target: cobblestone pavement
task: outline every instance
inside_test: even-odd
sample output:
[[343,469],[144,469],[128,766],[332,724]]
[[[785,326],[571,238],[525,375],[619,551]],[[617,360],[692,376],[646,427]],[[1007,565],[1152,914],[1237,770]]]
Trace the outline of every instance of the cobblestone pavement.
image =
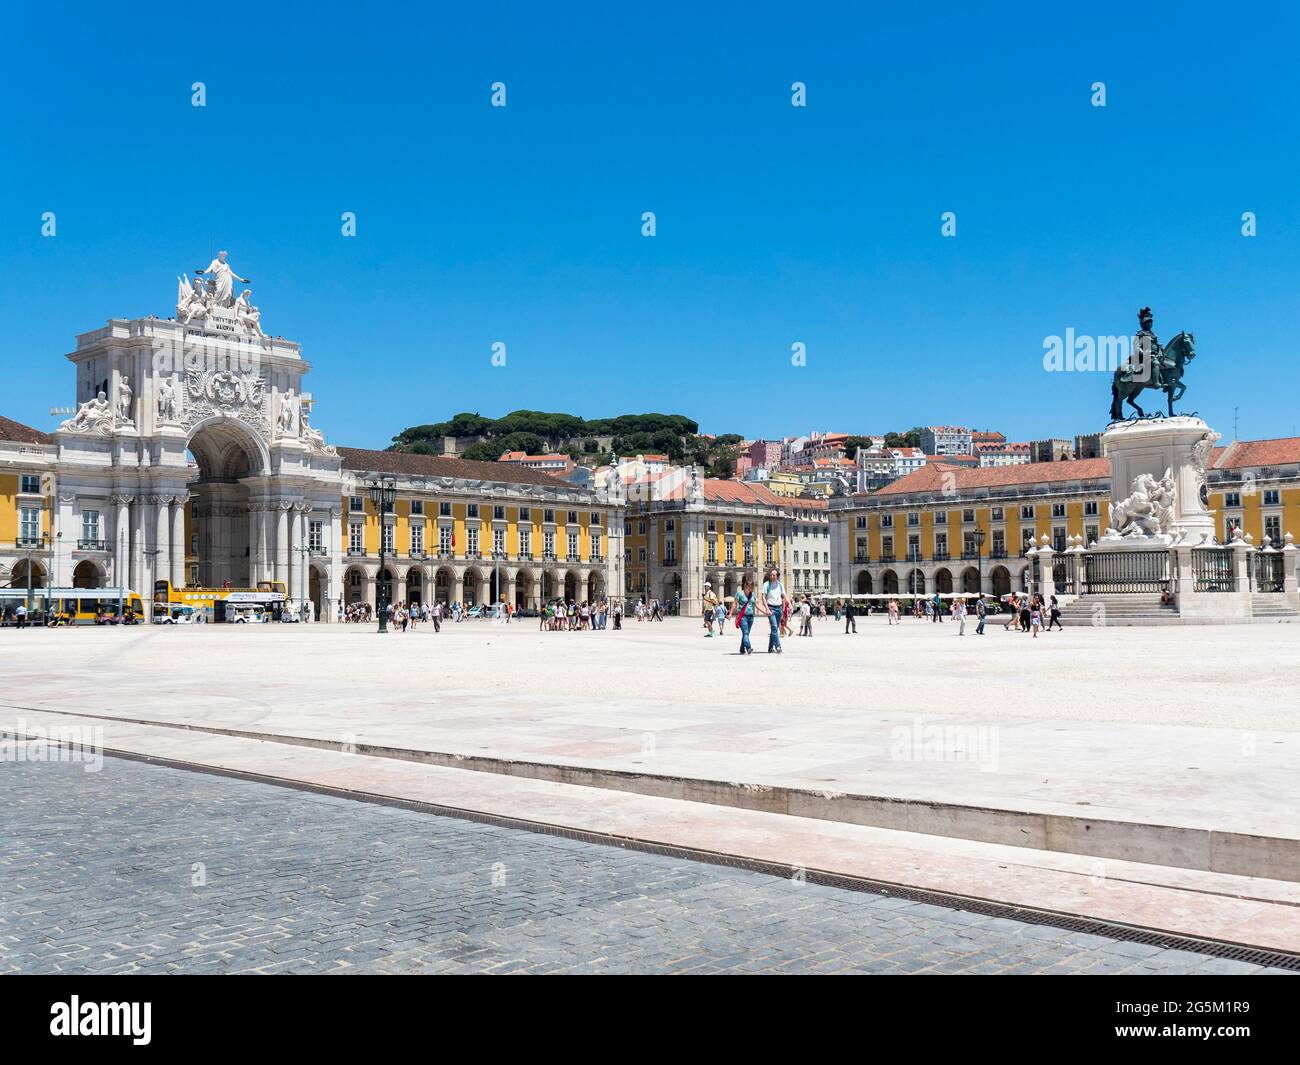
[[0,772],[0,972],[516,972],[1223,973],[1278,972],[1256,966],[737,870],[226,778],[109,758],[98,773],[67,763],[2,763]]

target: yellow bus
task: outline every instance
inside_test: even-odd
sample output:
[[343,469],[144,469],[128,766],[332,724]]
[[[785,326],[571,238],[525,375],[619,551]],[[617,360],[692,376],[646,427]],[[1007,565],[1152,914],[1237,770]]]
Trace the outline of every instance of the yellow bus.
[[[29,624],[68,624],[89,625],[140,624],[145,619],[142,597],[126,589],[112,588],[34,588],[27,620]],[[27,590],[19,588],[0,588],[0,624],[13,624],[18,603],[27,603]]]
[[[176,589],[166,580],[155,581],[154,594],[154,621],[161,623],[183,623],[187,616],[217,623],[249,620],[250,616],[266,617],[274,621],[281,620],[287,596],[285,583],[278,581],[260,581],[256,588],[220,588],[190,587]],[[188,616],[184,608],[191,608]]]

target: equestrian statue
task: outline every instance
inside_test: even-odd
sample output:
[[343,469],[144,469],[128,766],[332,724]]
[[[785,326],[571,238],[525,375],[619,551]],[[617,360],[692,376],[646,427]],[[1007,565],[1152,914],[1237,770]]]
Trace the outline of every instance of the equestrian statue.
[[1168,415],[1172,418],[1174,402],[1182,397],[1187,388],[1182,380],[1185,365],[1195,357],[1194,336],[1188,332],[1180,332],[1165,346],[1161,345],[1152,328],[1153,316],[1150,308],[1144,307],[1138,313],[1140,329],[1134,338],[1132,351],[1128,359],[1114,371],[1111,391],[1112,399],[1110,415],[1112,422],[1124,419],[1122,407],[1126,401],[1140,417],[1149,417],[1136,401],[1136,397],[1145,389],[1163,390],[1167,399]]

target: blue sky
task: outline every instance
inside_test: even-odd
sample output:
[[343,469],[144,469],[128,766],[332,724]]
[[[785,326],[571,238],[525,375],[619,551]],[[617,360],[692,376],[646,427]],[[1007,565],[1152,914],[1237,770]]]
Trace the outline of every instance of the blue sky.
[[[1300,434],[1295,371],[1300,233],[1300,77],[1291,58],[1300,18],[1280,5],[1009,5],[709,4],[460,4],[411,7],[311,5],[10,5],[0,37],[0,132],[8,149],[0,175],[0,359],[5,384],[0,414],[51,429],[50,405],[72,402],[72,337],[116,315],[172,314],[177,272],[202,266],[219,247],[252,282],[266,330],[298,340],[312,365],[313,419],[334,443],[384,447],[398,429],[473,409],[492,416],[523,407],[598,416],[654,410],[688,413],[708,431],[774,436],[817,428],[863,432],[942,422],[1001,429],[1016,440],[1093,430],[1105,423],[1109,384],[1104,375],[1043,372],[1046,335],[1132,333],[1138,306],[1151,304],[1161,338],[1191,329],[1199,351],[1185,402],[1228,436],[1238,407],[1241,437]],[[357,212],[357,237],[340,236],[341,212]],[[807,83],[807,108],[790,106],[793,81]],[[940,237],[942,212],[956,212],[957,237]],[[490,107],[492,82],[507,84],[507,107]],[[641,237],[641,212],[656,212],[658,235]],[[58,236],[41,237],[43,211],[57,213]],[[207,84],[207,107],[190,106],[192,82]],[[1092,82],[1106,83],[1107,107],[1090,106]],[[1257,214],[1258,236],[1241,236],[1242,212]],[[493,342],[507,344],[507,366],[490,366]],[[790,366],[792,343],[807,345],[807,366]]]

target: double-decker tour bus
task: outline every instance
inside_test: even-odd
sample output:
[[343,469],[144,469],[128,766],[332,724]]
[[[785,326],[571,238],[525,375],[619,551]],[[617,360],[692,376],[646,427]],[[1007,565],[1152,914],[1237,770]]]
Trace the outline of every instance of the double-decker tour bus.
[[178,620],[186,615],[183,608],[191,608],[194,619],[220,623],[242,621],[281,620],[284,614],[287,597],[285,583],[278,581],[259,581],[256,588],[221,587],[217,588],[197,587],[173,588],[168,580],[155,581],[154,594],[154,621]]

